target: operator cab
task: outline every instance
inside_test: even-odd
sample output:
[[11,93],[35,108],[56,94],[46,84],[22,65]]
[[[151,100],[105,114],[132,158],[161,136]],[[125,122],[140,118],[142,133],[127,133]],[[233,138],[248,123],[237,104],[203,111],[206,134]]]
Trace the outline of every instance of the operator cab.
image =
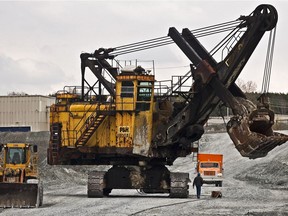
[[9,164],[13,163],[11,164],[20,164],[25,163],[25,150],[21,148],[10,148],[9,150],[8,148],[7,155],[7,163]]
[[154,78],[154,75],[149,75],[150,71],[146,71],[145,69],[140,66],[134,67],[134,69],[130,67],[128,68],[124,68],[121,72],[117,77],[116,90],[116,106],[119,105],[119,110],[123,110],[121,107],[125,106],[124,110],[136,111],[147,111],[151,109],[151,104],[153,101]]
[[6,163],[9,164],[25,164],[27,160],[26,155],[26,146],[24,145],[18,144],[14,144],[11,146],[8,144],[4,146],[4,149],[6,149],[6,156],[5,154],[6,159]]
[[133,154],[147,156],[151,143],[152,137],[153,117],[154,84],[155,80],[154,75],[150,75],[149,72],[144,69],[140,66],[139,66],[132,70],[123,69],[116,79],[116,97],[115,101],[116,113],[116,126],[117,130],[116,135],[116,146],[126,146],[132,149]]
[[12,165],[21,164],[22,166],[24,165],[30,160],[31,156],[31,149],[33,153],[36,153],[38,150],[37,145],[33,145],[25,143],[6,143],[8,144],[0,145],[0,152],[1,152],[3,148],[4,152],[4,159],[6,164]]

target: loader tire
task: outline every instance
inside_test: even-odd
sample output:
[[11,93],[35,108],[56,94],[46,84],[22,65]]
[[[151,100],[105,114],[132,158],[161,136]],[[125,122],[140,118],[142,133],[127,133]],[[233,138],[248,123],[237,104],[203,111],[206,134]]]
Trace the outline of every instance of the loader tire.
[[43,205],[43,184],[40,180],[38,184],[37,200],[36,206],[37,208]]
[[43,184],[44,183],[40,182],[39,191],[39,207],[43,205]]

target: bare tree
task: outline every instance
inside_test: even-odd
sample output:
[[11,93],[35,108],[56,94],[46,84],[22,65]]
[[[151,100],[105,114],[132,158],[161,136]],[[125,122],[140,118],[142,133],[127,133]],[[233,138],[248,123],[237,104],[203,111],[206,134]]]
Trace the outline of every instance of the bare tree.
[[238,86],[242,91],[247,93],[256,92],[257,88],[257,84],[255,82],[251,81],[249,81],[245,82],[244,80],[240,79],[238,79],[236,83],[237,83]]
[[16,92],[12,91],[14,92],[10,92],[6,95],[11,96],[27,96],[28,94],[24,92]]

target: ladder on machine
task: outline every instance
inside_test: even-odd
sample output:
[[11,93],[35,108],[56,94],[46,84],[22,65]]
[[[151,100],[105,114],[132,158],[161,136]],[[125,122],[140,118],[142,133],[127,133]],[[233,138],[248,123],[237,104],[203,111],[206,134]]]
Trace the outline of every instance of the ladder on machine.
[[192,162],[196,162],[197,164],[198,159],[199,145],[199,140],[192,143]]
[[100,125],[103,121],[107,115],[108,114],[100,114],[92,113],[83,125],[79,131],[81,132],[81,134],[79,138],[78,138],[76,142],[76,146],[84,146],[88,141]]

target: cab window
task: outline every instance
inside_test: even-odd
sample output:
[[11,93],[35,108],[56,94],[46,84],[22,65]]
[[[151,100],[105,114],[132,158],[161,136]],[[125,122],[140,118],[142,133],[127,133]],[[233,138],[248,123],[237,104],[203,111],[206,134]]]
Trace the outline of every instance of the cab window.
[[138,82],[137,97],[136,110],[139,111],[146,111],[150,109],[150,103],[152,95],[152,82],[140,81],[142,82]]
[[138,87],[137,101],[150,101],[151,99],[152,92],[152,88],[150,87]]
[[21,164],[25,163],[26,159],[25,156],[25,152],[24,148],[9,148],[7,152],[6,159],[7,157],[7,163],[10,164]]
[[121,97],[133,97],[134,95],[134,85],[132,81],[122,81],[121,90]]

